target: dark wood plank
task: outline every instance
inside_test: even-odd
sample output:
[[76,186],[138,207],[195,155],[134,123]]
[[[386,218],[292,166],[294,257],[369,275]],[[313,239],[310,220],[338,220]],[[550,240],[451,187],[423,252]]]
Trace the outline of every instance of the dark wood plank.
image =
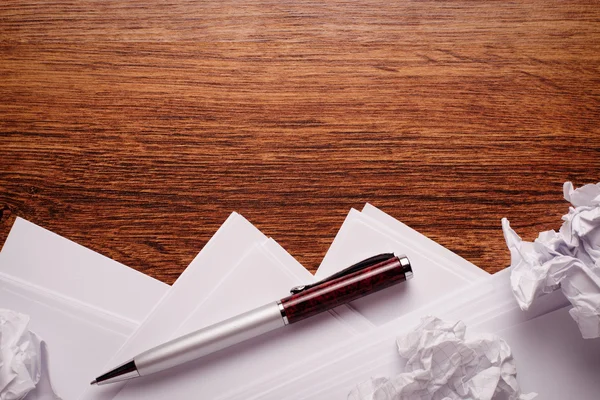
[[171,284],[232,210],[239,212],[282,245],[311,271],[316,268],[348,211],[368,201],[488,271],[496,272],[510,263],[500,227],[500,218],[507,215],[518,232],[531,241],[539,231],[558,227],[569,205],[561,198],[562,183],[569,179],[577,185],[598,181],[600,174],[600,73],[600,9],[594,1],[547,2],[539,0],[510,2],[432,1],[256,1],[161,1],[9,1],[0,3],[0,210],[0,244],[18,215]]

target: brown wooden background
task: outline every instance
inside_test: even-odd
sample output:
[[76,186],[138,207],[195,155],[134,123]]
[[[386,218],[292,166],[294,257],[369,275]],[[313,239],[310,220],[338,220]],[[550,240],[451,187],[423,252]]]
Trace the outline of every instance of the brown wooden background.
[[542,230],[558,228],[568,205],[562,198],[562,183],[570,179],[577,185],[600,181],[600,3],[596,1],[332,1],[52,0],[5,0],[0,3],[0,210],[0,244],[18,215],[171,284],[231,212],[236,210],[280,243],[311,271],[318,265],[349,209],[368,201],[488,271],[495,272],[510,263],[499,221],[505,215],[524,238],[531,240]]

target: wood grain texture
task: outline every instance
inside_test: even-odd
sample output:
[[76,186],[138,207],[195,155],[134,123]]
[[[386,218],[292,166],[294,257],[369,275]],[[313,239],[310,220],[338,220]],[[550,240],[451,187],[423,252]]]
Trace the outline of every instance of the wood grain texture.
[[17,215],[171,284],[232,211],[239,211],[266,234],[273,237],[310,270],[315,270],[349,209],[370,202],[491,273],[509,264],[499,219],[506,215],[523,238],[531,240],[542,230],[558,228],[568,205],[562,198],[562,183],[568,179],[579,185],[600,180],[600,8],[597,1],[410,1],[224,1],[8,0],[0,3],[0,174],[1,244]]

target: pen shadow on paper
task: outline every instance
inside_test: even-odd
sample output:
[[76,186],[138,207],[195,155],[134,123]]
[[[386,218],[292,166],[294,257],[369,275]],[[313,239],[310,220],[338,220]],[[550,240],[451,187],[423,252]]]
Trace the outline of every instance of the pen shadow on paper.
[[402,284],[392,286],[354,301],[349,305],[364,316],[366,316],[371,322],[377,326],[388,322],[415,309],[413,302],[414,294],[410,284]]

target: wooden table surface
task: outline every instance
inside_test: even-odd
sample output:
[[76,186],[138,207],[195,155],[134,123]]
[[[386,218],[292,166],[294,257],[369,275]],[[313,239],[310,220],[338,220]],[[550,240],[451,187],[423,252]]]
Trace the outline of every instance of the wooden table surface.
[[578,185],[600,181],[600,9],[598,1],[332,1],[52,0],[7,0],[0,2],[0,244],[18,215],[147,274],[171,284],[232,211],[237,211],[278,242],[310,270],[315,270],[351,207],[360,208],[368,201],[491,273],[510,263],[499,223],[504,215],[525,239],[532,240],[540,230],[557,229],[569,205],[562,199],[562,183],[569,180]]

